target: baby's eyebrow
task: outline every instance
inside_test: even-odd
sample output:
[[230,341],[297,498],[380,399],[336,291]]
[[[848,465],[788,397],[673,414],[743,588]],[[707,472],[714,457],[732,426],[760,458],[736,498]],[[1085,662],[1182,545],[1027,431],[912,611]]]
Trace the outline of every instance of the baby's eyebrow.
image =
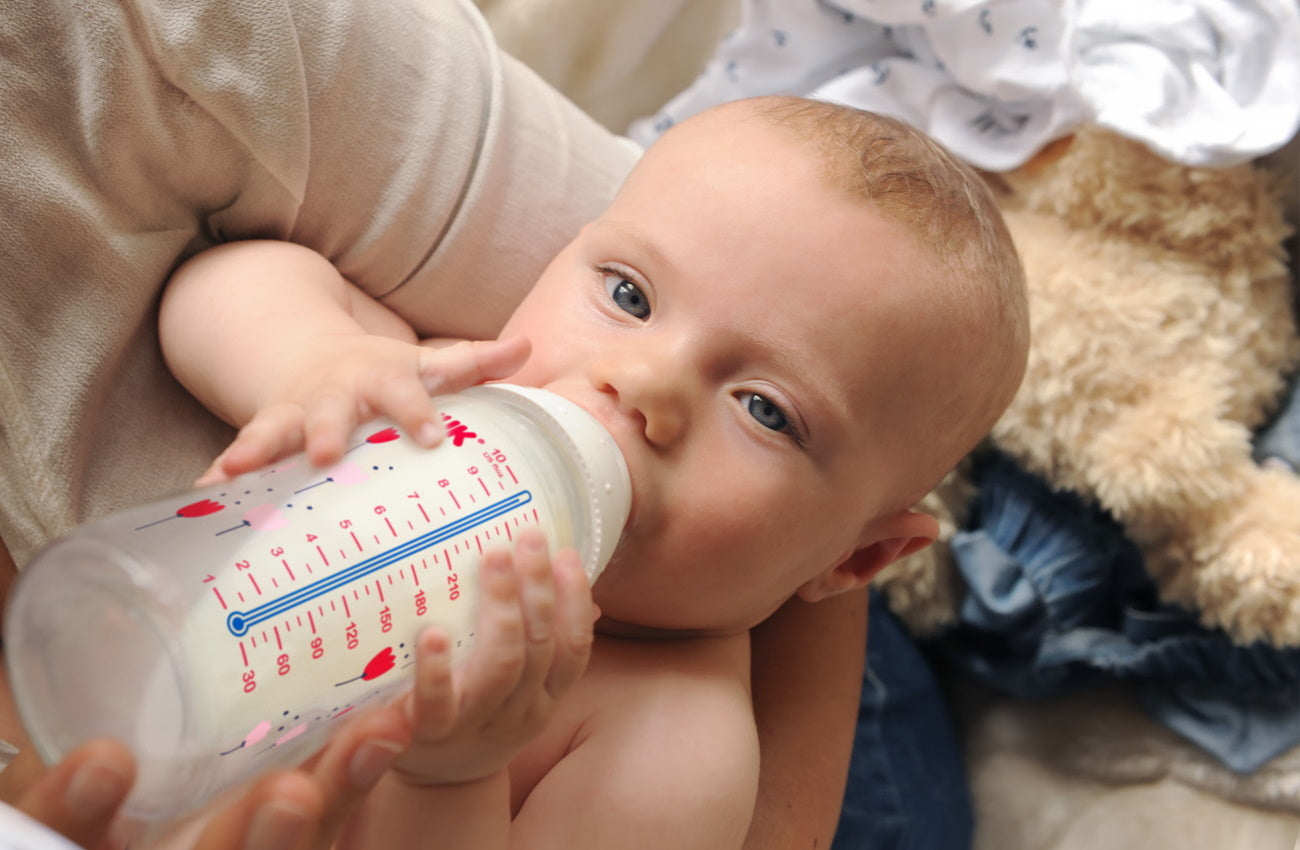
[[632,242],[637,251],[643,256],[657,269],[672,272],[676,268],[665,252],[639,227],[635,223],[613,219],[599,219],[592,225],[598,229],[612,231],[620,238]]
[[843,430],[850,417],[850,404],[843,387],[833,374],[821,368],[806,348],[798,345],[796,340],[772,338],[755,334],[746,334],[746,338],[754,353],[756,363],[762,364],[763,371],[770,370],[778,385],[784,388],[795,406],[806,436],[821,444]]

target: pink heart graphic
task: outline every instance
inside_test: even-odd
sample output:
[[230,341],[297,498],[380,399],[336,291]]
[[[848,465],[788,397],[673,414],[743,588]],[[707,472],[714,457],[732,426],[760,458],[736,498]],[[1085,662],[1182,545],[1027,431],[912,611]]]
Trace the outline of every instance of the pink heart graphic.
[[335,483],[344,484],[356,484],[364,482],[369,479],[369,474],[359,465],[349,462],[345,462],[337,465],[327,471],[328,478]]
[[307,728],[307,724],[303,723],[291,729],[274,742],[273,746],[279,746],[301,735]]
[[244,739],[243,743],[245,747],[250,747],[265,738],[271,728],[271,722],[264,720],[252,729]]
[[283,528],[289,524],[288,518],[273,504],[262,504],[251,508],[244,513],[243,519],[252,528],[259,531],[273,531]]

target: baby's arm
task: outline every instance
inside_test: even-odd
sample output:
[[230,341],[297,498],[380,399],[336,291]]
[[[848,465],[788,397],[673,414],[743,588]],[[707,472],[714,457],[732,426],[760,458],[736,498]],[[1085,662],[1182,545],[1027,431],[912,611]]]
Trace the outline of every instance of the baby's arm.
[[577,553],[566,549],[550,559],[540,532],[520,532],[513,556],[498,550],[485,555],[480,572],[480,598],[474,647],[464,663],[452,668],[446,639],[429,630],[420,636],[415,686],[404,707],[413,742],[347,826],[340,847],[362,850],[397,847],[487,848],[506,848],[510,830],[509,762],[549,724],[558,701],[580,678],[590,653],[595,610]]
[[431,446],[443,437],[430,394],[451,392],[513,372],[528,354],[525,341],[465,343],[437,349],[420,345],[408,323],[343,278],[328,260],[307,248],[287,242],[253,241],[224,244],[201,253],[180,266],[165,290],[160,313],[160,337],[166,361],[180,382],[214,413],[243,430],[205,478],[219,478],[254,469],[304,447],[315,464],[327,464],[340,458],[348,434],[358,423],[378,415],[388,415],[420,442]]
[[523,848],[530,850],[662,850],[740,850],[753,810],[758,774],[758,748],[747,683],[748,651],[746,635],[725,639],[666,641],[599,640],[589,670],[559,704],[553,726],[507,770],[451,784],[424,785],[394,770],[387,776],[348,826],[343,847],[349,850],[435,845],[448,850]]

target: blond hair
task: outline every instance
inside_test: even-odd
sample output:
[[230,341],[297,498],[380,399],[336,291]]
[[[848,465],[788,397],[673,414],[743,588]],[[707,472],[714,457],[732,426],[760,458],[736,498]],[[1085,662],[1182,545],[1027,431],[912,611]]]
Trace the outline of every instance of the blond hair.
[[866,202],[874,211],[906,228],[934,261],[940,275],[931,300],[958,334],[964,332],[976,351],[975,358],[963,361],[959,379],[970,385],[941,388],[942,396],[922,414],[948,433],[950,445],[942,451],[944,473],[983,438],[1010,403],[1024,373],[1029,337],[1028,311],[1023,269],[1016,249],[989,188],[977,172],[924,133],[897,119],[838,104],[796,97],[770,96],[746,101],[759,116],[812,145],[820,156],[830,187]]

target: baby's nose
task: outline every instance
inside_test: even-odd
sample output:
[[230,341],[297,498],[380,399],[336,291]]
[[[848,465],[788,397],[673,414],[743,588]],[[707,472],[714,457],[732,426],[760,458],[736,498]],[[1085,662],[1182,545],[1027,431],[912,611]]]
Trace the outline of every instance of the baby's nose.
[[598,390],[615,396],[620,410],[637,419],[647,441],[657,448],[668,449],[680,441],[686,433],[689,423],[689,406],[686,385],[689,379],[679,370],[675,370],[662,358],[633,354],[603,358],[592,368],[592,380]]

